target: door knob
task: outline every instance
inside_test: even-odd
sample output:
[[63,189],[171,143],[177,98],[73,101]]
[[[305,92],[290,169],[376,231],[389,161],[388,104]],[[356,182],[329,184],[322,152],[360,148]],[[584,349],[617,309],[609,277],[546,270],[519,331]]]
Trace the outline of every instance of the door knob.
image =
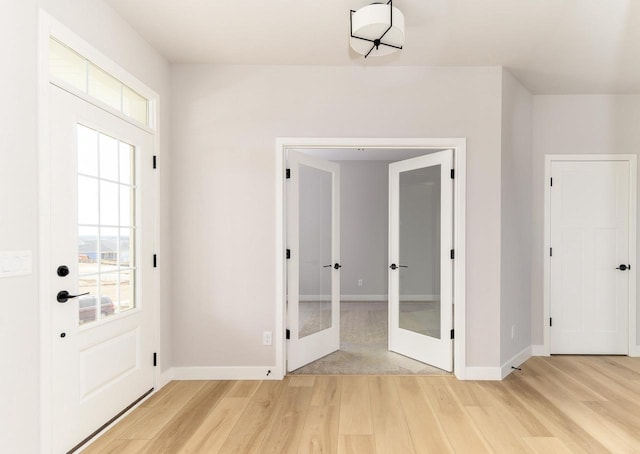
[[[338,263],[336,263],[333,265],[333,268],[337,270],[341,268],[342,266]],[[324,265],[323,268],[328,268],[332,267],[332,265],[330,264],[328,265]]]
[[408,268],[408,266],[404,265],[397,265],[394,263],[393,262],[390,266],[390,267],[392,270],[396,270],[398,268]]
[[70,295],[68,291],[64,290],[61,291],[57,293],[57,301],[60,303],[64,303],[68,301],[70,299],[86,295],[87,295],[91,292],[88,292],[76,295]]
[[626,270],[630,270],[631,269],[631,265],[628,265],[622,264],[617,267],[616,268],[616,269],[624,271]]

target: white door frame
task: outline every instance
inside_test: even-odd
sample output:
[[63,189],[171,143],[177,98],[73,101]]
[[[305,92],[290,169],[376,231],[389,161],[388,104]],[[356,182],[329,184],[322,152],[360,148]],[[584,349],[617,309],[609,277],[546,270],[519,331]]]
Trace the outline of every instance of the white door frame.
[[[144,127],[134,122],[120,112],[59,81],[55,83],[70,93],[112,114],[145,130],[153,135],[153,155],[160,156],[159,103],[159,95],[143,83],[40,8],[38,28],[38,135],[39,147],[38,167],[39,199],[39,248],[38,252],[39,262],[38,268],[39,274],[39,406],[40,452],[50,452],[52,441],[52,366],[52,351],[50,343],[50,334],[52,315],[52,301],[49,292],[52,281],[51,275],[53,271],[51,251],[52,238],[50,230],[51,220],[51,196],[49,192],[51,163],[50,154],[50,101],[49,40],[52,36],[93,62],[148,99],[150,112],[150,127]],[[152,285],[154,294],[158,297],[158,301],[152,301],[154,307],[153,340],[159,360],[158,365],[154,370],[154,387],[156,392],[164,383],[160,381],[161,355],[159,303],[160,287],[158,274],[161,267],[157,267]],[[160,204],[159,197],[155,197],[154,208],[154,226],[155,251],[160,255]],[[160,169],[156,169],[153,184],[155,194],[159,194]]]
[[454,271],[454,327],[455,331],[454,356],[454,374],[460,380],[466,379],[465,317],[466,311],[465,297],[466,281],[465,271],[466,257],[465,239],[466,225],[466,139],[462,138],[294,138],[276,137],[275,158],[275,215],[275,230],[276,234],[275,243],[275,331],[274,342],[276,357],[276,362],[273,379],[282,379],[286,374],[286,341],[285,337],[286,321],[286,208],[285,189],[286,153],[287,149],[343,148],[428,149],[453,149],[455,174],[454,185],[454,246],[455,250]]
[[640,356],[640,348],[636,345],[637,333],[637,323],[636,280],[637,272],[636,249],[637,203],[637,155],[628,154],[545,154],[544,205],[544,231],[543,266],[543,342],[541,356],[550,356],[550,327],[548,322],[550,317],[550,278],[551,258],[549,252],[551,245],[551,188],[550,183],[552,163],[556,161],[624,161],[629,163],[630,172],[629,185],[629,261],[636,270],[635,272],[629,274],[629,356]]

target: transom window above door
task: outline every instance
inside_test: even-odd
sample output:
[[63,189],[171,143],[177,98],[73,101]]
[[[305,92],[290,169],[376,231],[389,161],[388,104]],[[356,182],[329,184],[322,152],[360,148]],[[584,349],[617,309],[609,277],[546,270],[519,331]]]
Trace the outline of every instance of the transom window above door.
[[150,126],[150,101],[142,95],[81,55],[52,37],[49,41],[49,60],[50,76],[70,87],[83,93],[120,112],[126,116],[145,126]]

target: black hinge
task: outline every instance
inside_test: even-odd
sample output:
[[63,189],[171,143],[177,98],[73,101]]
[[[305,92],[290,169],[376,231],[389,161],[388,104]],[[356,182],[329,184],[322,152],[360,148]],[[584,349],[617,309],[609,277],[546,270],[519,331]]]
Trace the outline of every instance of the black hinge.
[[288,329],[286,329],[286,337],[285,337],[288,341],[290,338],[290,330]]
[[550,186],[553,186],[553,179],[551,176],[550,181]]
[[289,168],[287,168],[286,171],[286,179],[290,179],[291,177],[291,172]]
[[550,316],[549,326],[552,327],[552,319]]
[[286,249],[286,259],[290,259],[291,257],[291,251],[290,249]]
[[454,249],[451,249],[450,252],[450,258],[453,260],[455,258],[455,254]]
[[552,255],[552,248],[550,248],[550,258]]
[[153,157],[153,169],[156,169],[157,167],[157,157],[155,154]]
[[155,253],[153,256],[153,267],[156,268],[157,268],[157,256]]
[[455,169],[451,169],[450,174],[451,179],[455,179]]
[[157,354],[155,351],[153,354],[153,366],[156,367],[157,365]]
[[454,339],[454,329],[451,329],[450,334],[450,339]]

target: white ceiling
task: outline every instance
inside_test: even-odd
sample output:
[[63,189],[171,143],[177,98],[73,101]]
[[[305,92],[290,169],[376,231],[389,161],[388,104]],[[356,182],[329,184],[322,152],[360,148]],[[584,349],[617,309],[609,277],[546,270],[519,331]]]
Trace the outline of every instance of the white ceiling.
[[501,65],[508,67],[517,78],[534,93],[640,93],[640,0],[395,0],[393,4],[405,14],[406,40],[404,49],[390,56],[365,60],[349,48],[349,11],[372,2],[365,0],[105,0],[172,63],[199,63],[297,65],[411,65],[456,66]]

